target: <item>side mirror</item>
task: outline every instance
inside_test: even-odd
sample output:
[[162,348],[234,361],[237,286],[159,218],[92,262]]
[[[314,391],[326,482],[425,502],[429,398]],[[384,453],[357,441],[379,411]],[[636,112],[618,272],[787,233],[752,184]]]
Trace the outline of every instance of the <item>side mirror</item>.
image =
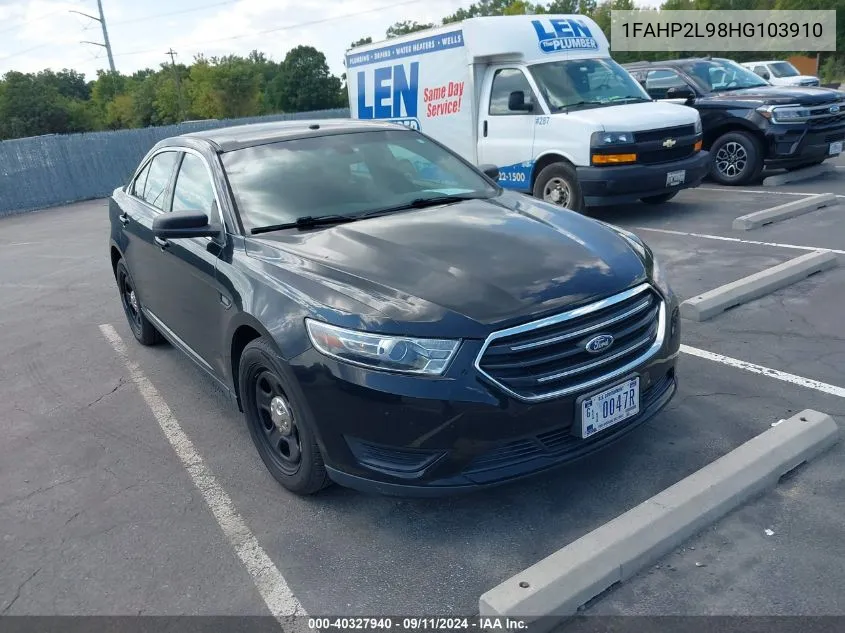
[[764,72],[760,73],[761,78],[768,81],[771,77],[770,73],[766,71],[762,71]]
[[528,112],[533,111],[533,104],[525,102],[525,93],[522,91],[514,91],[509,94],[508,105],[509,111]]
[[483,164],[478,167],[485,175],[494,181],[498,181],[500,173],[499,169],[496,165],[490,164]]
[[214,237],[220,234],[221,227],[210,225],[208,217],[204,212],[192,210],[160,214],[153,220],[152,231],[154,236],[164,239],[192,238],[197,237]]
[[691,88],[684,86],[682,87],[670,87],[666,93],[666,99],[684,99],[691,102],[695,97],[695,95]]

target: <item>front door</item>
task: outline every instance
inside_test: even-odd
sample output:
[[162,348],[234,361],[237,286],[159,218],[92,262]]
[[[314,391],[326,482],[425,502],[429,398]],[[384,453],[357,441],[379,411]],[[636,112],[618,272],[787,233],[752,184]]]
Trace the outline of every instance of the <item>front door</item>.
[[219,349],[221,342],[220,330],[226,306],[216,279],[217,262],[223,247],[223,226],[214,187],[205,158],[198,154],[186,152],[183,156],[172,189],[172,202],[169,206],[168,212],[188,211],[202,211],[208,215],[210,223],[221,226],[221,236],[217,238],[169,238],[159,249],[156,271],[158,300],[155,307],[155,315],[201,364],[212,370],[215,359],[224,351]]
[[500,171],[499,184],[505,188],[526,191],[531,189],[531,169],[533,157],[535,118],[543,114],[531,84],[520,67],[498,67],[490,72],[486,81],[479,119],[478,149],[479,163],[496,165]]

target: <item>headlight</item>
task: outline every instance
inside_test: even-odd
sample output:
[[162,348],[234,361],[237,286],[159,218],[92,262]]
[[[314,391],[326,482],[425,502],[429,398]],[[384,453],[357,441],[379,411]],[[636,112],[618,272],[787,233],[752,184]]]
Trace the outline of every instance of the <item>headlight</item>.
[[800,123],[805,121],[809,118],[810,114],[809,110],[795,106],[761,106],[755,110],[763,116],[775,123]]
[[634,141],[632,132],[594,132],[591,136],[591,146],[596,147],[602,147],[607,146],[633,143]]
[[346,329],[305,318],[306,327],[310,339],[315,348],[325,355],[346,362],[386,371],[428,375],[440,375],[444,372],[459,346],[460,340],[425,339],[378,334]]
[[700,116],[697,116],[695,123],[694,131],[695,135],[702,134],[702,125]]
[[656,257],[652,254],[652,264],[651,279],[652,281],[664,295],[669,296],[671,293],[671,289],[662,267],[659,263]]

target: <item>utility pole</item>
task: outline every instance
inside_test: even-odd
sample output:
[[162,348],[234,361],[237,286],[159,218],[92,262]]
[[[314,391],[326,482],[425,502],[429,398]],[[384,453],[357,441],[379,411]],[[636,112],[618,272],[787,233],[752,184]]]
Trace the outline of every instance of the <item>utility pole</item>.
[[103,42],[83,41],[80,43],[90,44],[102,47],[106,49],[111,72],[116,72],[116,70],[109,38],[102,4],[102,0],[97,0],[99,15],[99,17],[73,10],[69,11],[72,13],[76,13],[95,21],[100,22],[102,28],[103,38]]
[[165,54],[171,57],[171,63],[176,84],[178,101],[178,114],[179,122],[183,121],[183,106],[180,80],[178,71],[175,64],[175,58],[177,54],[171,47]]

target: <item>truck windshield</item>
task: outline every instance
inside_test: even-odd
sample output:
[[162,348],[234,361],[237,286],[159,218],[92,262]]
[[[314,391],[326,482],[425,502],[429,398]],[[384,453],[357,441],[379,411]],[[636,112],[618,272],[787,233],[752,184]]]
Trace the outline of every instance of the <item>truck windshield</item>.
[[334,134],[282,141],[223,153],[221,160],[235,197],[238,212],[246,230],[291,222],[306,216],[311,220],[332,216],[351,219],[375,212],[424,207],[428,199],[490,198],[501,191],[477,171],[452,153],[418,133],[410,130],[380,130]]
[[785,62],[777,62],[769,64],[769,67],[771,74],[778,78],[799,76],[801,74],[791,63],[783,61]]
[[542,95],[553,112],[579,108],[597,107],[627,103],[651,101],[650,97],[631,75],[611,59],[584,59],[546,62],[530,66],[529,69]]
[[750,88],[762,87],[770,85],[766,81],[751,71],[734,62],[727,60],[717,60],[698,60],[681,65],[682,67],[705,93],[714,92],[720,92]]

